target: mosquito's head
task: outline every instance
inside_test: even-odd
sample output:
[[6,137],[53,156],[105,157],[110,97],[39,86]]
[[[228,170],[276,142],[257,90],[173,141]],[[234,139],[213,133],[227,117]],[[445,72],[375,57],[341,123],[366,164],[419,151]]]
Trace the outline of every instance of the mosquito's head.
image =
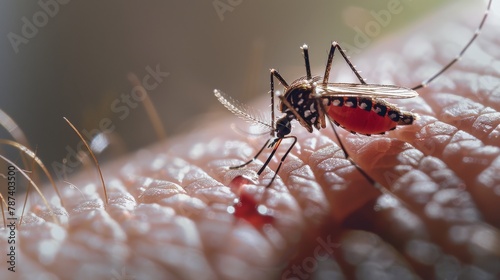
[[282,138],[287,135],[290,134],[291,130],[291,119],[289,115],[285,115],[277,120],[276,123],[276,130],[275,130],[278,138]]

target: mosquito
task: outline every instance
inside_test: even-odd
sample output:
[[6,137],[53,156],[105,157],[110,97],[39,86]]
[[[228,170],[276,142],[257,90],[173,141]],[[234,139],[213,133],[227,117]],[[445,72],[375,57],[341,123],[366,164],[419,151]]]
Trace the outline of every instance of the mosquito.
[[[214,93],[218,100],[229,110],[238,116],[248,121],[270,127],[270,137],[252,159],[240,165],[230,167],[230,169],[241,169],[256,160],[265,148],[272,148],[271,152],[256,175],[261,175],[273,157],[283,140],[288,139],[292,141],[288,149],[281,158],[274,174],[266,188],[270,187],[274,181],[283,163],[297,141],[297,137],[290,134],[292,130],[291,122],[295,120],[311,134],[314,128],[318,130],[326,128],[326,120],[330,123],[340,147],[346,159],[375,187],[385,193],[385,189],[367,174],[349,155],[336,130],[335,125],[339,126],[351,132],[369,136],[375,134],[383,134],[400,126],[412,125],[418,118],[417,114],[403,110],[383,99],[404,99],[418,97],[416,90],[424,88],[462,58],[466,51],[479,35],[487,18],[492,2],[489,0],[487,7],[479,25],[473,35],[455,58],[428,79],[411,88],[393,85],[375,84],[367,84],[343,50],[337,42],[332,43],[329,52],[325,71],[323,76],[312,76],[310,67],[308,45],[301,46],[307,75],[289,83],[274,69],[270,69],[271,120],[271,124],[265,123],[245,110],[243,106],[219,90],[215,89]],[[334,55],[337,50],[361,83],[334,83],[328,82]],[[278,108],[284,114],[279,118],[275,120],[275,79],[284,86],[283,94],[277,96],[280,102]]]

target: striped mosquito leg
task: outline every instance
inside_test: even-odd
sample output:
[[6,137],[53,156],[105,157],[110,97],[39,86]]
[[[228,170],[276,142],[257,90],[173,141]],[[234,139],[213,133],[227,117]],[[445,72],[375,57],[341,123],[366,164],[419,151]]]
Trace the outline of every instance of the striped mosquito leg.
[[275,95],[274,88],[274,78],[278,79],[278,80],[286,89],[288,86],[288,84],[284,79],[278,72],[277,70],[271,68],[270,73],[270,84],[271,104],[271,124],[272,128],[271,132],[271,136],[275,136],[275,111],[274,113],[275,108],[275,104],[274,99]]
[[426,87],[429,84],[447,70],[462,58],[464,54],[470,46],[476,39],[479,35],[488,16],[492,4],[492,0],[490,0],[485,11],[480,23],[473,35],[467,43],[462,49],[457,56],[437,72],[429,78],[423,81],[423,82],[418,85],[413,87],[412,89],[415,90]]
[[[329,123],[333,130],[335,136],[343,153],[344,153],[344,157],[350,161],[351,163],[362,175],[372,186],[378,190],[383,194],[389,195],[398,201],[403,205],[407,204],[404,202],[395,195],[389,190],[379,183],[369,175],[358,165],[354,161],[350,156],[347,151],[340,137],[339,136],[334,124],[330,118],[328,118]],[[323,105],[320,109],[325,111],[325,109]]]
[[308,47],[305,43],[301,48],[303,52],[303,56],[305,61],[306,72],[306,76],[308,80],[311,80],[312,78],[310,63],[309,58]]
[[327,64],[325,70],[325,74],[323,78],[323,83],[328,83],[329,76],[331,68],[335,50],[338,49],[340,53],[353,72],[356,76],[360,82],[362,84],[366,84],[365,80],[362,77],[359,72],[352,63],[341,47],[337,42],[333,42],[332,44],[329,52]]
[[323,78],[323,84],[327,84],[328,82],[332,64],[333,60],[334,52],[337,45],[336,42],[333,42],[330,49],[327,61],[327,63],[325,68],[325,72]]
[[288,148],[286,152],[281,158],[278,167],[277,167],[273,176],[271,180],[267,185],[266,188],[270,187],[274,181],[283,163],[288,155],[295,145],[297,141],[297,137],[295,136],[288,136],[281,138],[277,139],[276,143],[273,143],[274,145],[273,149],[271,153],[266,161],[259,171],[256,173],[259,175],[263,172],[265,168],[268,164],[278,148],[281,143],[283,139],[289,139],[289,138],[293,139],[293,141],[289,148]]

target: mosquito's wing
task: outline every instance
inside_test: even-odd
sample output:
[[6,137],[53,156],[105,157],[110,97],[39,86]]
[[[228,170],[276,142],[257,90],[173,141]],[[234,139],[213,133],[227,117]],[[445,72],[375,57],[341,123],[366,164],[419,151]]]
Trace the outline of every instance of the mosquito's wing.
[[392,85],[370,84],[339,83],[330,83],[326,84],[319,84],[316,88],[317,92],[323,96],[336,96],[355,97],[378,98],[384,98],[401,99],[417,97],[418,93],[411,89]]

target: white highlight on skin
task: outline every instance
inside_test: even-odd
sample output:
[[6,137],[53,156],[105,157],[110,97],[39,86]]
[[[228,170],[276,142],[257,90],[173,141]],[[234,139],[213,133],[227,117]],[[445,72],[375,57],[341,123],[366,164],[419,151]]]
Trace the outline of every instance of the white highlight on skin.
[[105,150],[110,144],[110,142],[107,137],[104,133],[98,133],[91,141],[90,146],[92,150],[93,151],[98,154]]
[[436,262],[439,257],[441,256],[441,252],[438,247],[434,244],[421,240],[410,240],[406,246],[406,252],[414,259],[424,264],[430,265]]
[[257,207],[257,212],[262,215],[267,215],[269,210],[268,209],[265,205],[261,204]]
[[476,231],[472,236],[472,242],[482,249],[482,250],[494,252],[499,250],[500,246],[499,240],[496,237],[494,230],[490,229],[484,229],[482,230]]
[[394,208],[398,206],[399,206],[399,204],[398,200],[394,197],[390,195],[386,194],[384,194],[377,199],[377,203],[375,207],[376,210],[380,210],[388,208]]

